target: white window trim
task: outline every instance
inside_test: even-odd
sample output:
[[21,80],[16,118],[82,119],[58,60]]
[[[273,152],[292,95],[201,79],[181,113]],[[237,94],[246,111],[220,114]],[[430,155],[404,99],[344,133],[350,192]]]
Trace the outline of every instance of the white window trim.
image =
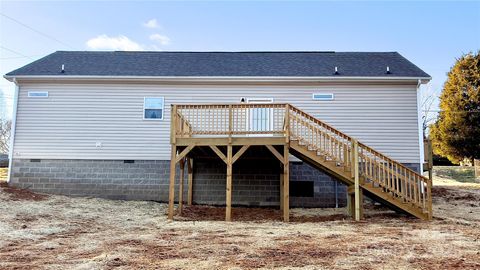
[[[332,93],[312,93],[312,99],[316,101],[331,101],[335,99],[335,95]],[[331,98],[315,98],[315,95],[331,95]]]
[[[256,104],[273,103],[274,101],[274,99],[272,98],[247,98],[247,103]],[[266,102],[263,102],[264,101]]]
[[[150,121],[160,121],[164,120],[165,112],[165,101],[164,97],[156,97],[146,96],[148,97],[144,97],[143,108],[142,112],[143,116],[143,120]],[[147,98],[151,98],[160,99],[162,100],[162,109],[161,107],[162,113],[162,117],[160,118],[145,118],[145,109],[155,109],[153,108],[147,108],[145,107],[146,101]],[[156,109],[158,109],[157,107]]]
[[[28,97],[31,98],[48,98],[49,96],[49,95],[48,91],[28,91]],[[45,94],[44,96],[30,95],[35,93],[36,94]]]

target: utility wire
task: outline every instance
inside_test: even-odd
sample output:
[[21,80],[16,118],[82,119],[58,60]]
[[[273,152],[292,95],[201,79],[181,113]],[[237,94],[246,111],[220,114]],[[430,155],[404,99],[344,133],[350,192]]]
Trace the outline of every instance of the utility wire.
[[47,38],[55,41],[65,46],[71,48],[69,49],[74,49],[73,47],[66,43],[50,35],[44,33],[29,26],[24,23],[13,18],[2,13],[0,13],[0,15],[8,19],[21,25],[26,28],[30,29],[30,30],[35,32]]
[[23,54],[14,50],[7,48],[2,45],[0,45],[0,48],[5,49],[3,50],[9,51],[15,54],[25,58],[29,58],[32,59],[31,57]]
[[40,56],[41,55],[34,55],[30,56],[25,56],[9,57],[0,57],[0,60],[12,60],[16,59],[29,58]]

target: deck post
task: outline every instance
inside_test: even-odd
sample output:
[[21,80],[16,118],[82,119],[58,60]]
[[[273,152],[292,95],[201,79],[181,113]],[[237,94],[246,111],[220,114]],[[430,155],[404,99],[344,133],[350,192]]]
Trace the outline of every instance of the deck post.
[[284,151],[283,156],[284,160],[283,165],[283,213],[283,218],[285,222],[289,222],[289,145],[285,143],[284,147]]
[[183,191],[185,170],[184,171],[185,165],[185,159],[181,159],[179,163],[180,167],[179,187],[178,210],[178,214],[181,215],[183,208]]
[[229,144],[227,147],[227,167],[226,188],[226,213],[225,220],[227,221],[231,221],[231,214],[232,188],[232,167],[233,163],[232,162],[232,145]]
[[169,200],[168,219],[173,221],[174,209],[175,187],[175,180],[176,160],[176,153],[177,149],[175,144],[172,144],[171,149],[170,171],[169,188]]
[[285,128],[284,133],[285,131],[285,139],[287,144],[289,143],[290,137],[290,118],[289,111],[290,113],[290,108],[289,104],[286,104],[285,107],[285,118],[284,122]]
[[[433,216],[432,201],[432,191],[433,171],[433,152],[432,141],[428,139],[428,158],[429,176],[427,184],[427,198],[428,208],[427,206],[428,214],[428,220],[432,220]],[[474,165],[475,175],[477,172],[477,167],[476,169],[477,163],[475,159],[474,161]]]
[[[355,210],[355,186],[354,184],[347,187],[347,211],[350,216],[355,219],[356,217]],[[363,218],[364,212],[363,205],[362,207],[363,197],[363,193],[361,189],[360,190],[360,218]]]
[[428,220],[432,220],[433,216],[432,201],[432,179],[428,179],[427,186],[427,204],[428,204],[427,208],[428,212]]
[[347,210],[349,215],[353,218],[355,218],[355,208],[354,201],[355,203],[354,190],[354,185],[352,185],[347,187]]
[[233,111],[232,104],[229,104],[229,119],[228,134],[229,144],[233,143],[232,142],[233,125]]
[[176,131],[177,113],[178,115],[177,109],[177,105],[172,105],[171,110],[171,116],[170,114],[171,120],[171,135],[170,140],[172,144],[176,144]]
[[193,158],[187,158],[187,162],[188,180],[188,190],[187,199],[187,203],[190,207],[192,205],[193,195]]
[[283,202],[284,200],[283,195],[284,189],[283,191],[284,187],[284,180],[283,167],[282,170],[280,174],[280,210],[283,210],[283,205],[284,207]]
[[352,139],[353,164],[354,178],[355,208],[355,220],[358,221],[362,218],[363,208],[363,193],[361,189],[360,188],[359,167],[359,158],[358,145],[358,141],[354,139],[353,141]]

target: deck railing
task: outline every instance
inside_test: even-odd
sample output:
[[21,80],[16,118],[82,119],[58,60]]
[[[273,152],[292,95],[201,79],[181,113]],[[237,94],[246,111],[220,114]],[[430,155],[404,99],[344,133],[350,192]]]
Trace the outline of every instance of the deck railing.
[[315,151],[327,161],[334,161],[338,166],[342,166],[353,175],[354,147],[358,147],[358,159],[359,175],[363,185],[368,183],[372,186],[380,188],[391,196],[400,198],[405,202],[431,215],[431,181],[423,176],[400,163],[388,157],[314,117],[289,104],[220,104],[204,105],[191,104],[187,105],[172,105],[172,139],[200,136],[284,136],[287,140],[296,140],[308,147],[310,151]]
[[172,112],[176,117],[175,135],[181,138],[204,135],[208,136],[223,135],[237,136],[240,135],[285,135],[284,121],[285,117],[286,104],[234,104],[222,105],[214,104],[212,105],[174,105]]

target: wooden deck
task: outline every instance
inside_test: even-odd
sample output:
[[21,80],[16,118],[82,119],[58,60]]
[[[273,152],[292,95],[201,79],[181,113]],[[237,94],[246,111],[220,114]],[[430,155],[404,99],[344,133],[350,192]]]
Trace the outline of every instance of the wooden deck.
[[190,153],[193,148],[200,146],[210,147],[227,166],[226,186],[226,207],[225,220],[231,221],[232,185],[232,168],[234,164],[251,145],[265,146],[283,165],[283,172],[280,176],[280,207],[283,211],[283,221],[289,221],[289,155],[292,154],[349,186],[349,211],[356,220],[360,220],[362,216],[363,193],[397,210],[403,211],[423,219],[432,219],[431,181],[414,171],[293,106],[289,104],[197,104],[194,105],[173,105],[171,112],[171,154],[169,200],[169,219],[173,219],[175,194],[175,168],[178,163],[181,171],[179,179],[179,214],[183,206],[183,178],[185,166],[188,171],[188,204],[192,204],[192,192],[193,178],[192,167],[194,162]]

